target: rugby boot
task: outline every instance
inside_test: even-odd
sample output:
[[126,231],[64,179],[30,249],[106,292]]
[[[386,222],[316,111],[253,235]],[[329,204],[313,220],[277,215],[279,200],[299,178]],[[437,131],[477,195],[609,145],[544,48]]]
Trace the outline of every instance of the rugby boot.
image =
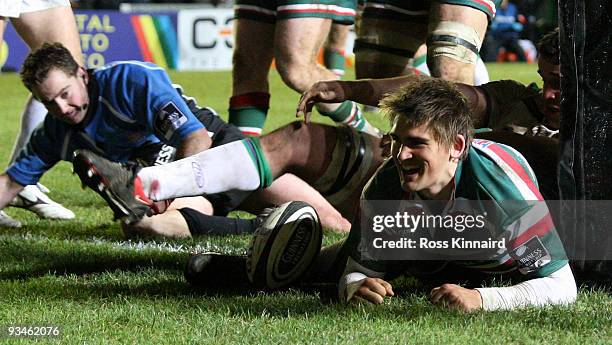
[[75,215],[72,211],[51,199],[46,195],[49,191],[46,187],[40,184],[35,185],[28,185],[8,204],[11,206],[22,208],[30,211],[36,214],[41,218],[46,219],[65,220],[74,219]]
[[103,197],[114,213],[114,219],[119,219],[127,224],[131,224],[138,221],[144,217],[154,203],[145,194],[137,174],[141,167],[135,163],[116,163],[87,150],[78,150],[74,152],[73,170],[80,178],[83,184],[92,189]]

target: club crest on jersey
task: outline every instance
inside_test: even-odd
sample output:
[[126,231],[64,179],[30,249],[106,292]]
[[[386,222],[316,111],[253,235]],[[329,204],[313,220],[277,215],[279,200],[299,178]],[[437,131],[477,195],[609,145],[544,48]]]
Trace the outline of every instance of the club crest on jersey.
[[526,242],[509,253],[514,260],[518,262],[519,270],[521,273],[526,274],[536,271],[540,268],[548,263],[552,260],[551,256],[541,241],[536,235]]
[[187,117],[179,110],[173,102],[170,102],[163,107],[158,113],[155,120],[155,126],[157,130],[166,140],[170,140],[170,139],[178,128],[179,128],[188,121]]

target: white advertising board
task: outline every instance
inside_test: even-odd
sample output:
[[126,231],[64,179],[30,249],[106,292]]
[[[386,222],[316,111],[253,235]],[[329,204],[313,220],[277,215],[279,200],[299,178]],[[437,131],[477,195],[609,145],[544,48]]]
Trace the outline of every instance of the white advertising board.
[[177,30],[179,53],[179,57],[178,70],[206,70],[210,71],[219,70],[231,70],[232,64],[233,34],[232,22],[234,13],[232,9],[226,8],[222,9],[180,10],[178,14],[178,30]]

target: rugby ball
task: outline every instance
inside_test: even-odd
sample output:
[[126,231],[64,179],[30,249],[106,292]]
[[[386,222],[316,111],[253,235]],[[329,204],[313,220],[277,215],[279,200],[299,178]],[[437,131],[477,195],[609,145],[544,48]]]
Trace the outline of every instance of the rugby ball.
[[303,201],[293,201],[284,204],[274,209],[256,230],[250,244],[247,256],[246,267],[248,277],[252,284],[258,288],[277,289],[285,287],[297,281],[310,267],[319,253],[322,242],[322,230],[318,215],[313,207]]

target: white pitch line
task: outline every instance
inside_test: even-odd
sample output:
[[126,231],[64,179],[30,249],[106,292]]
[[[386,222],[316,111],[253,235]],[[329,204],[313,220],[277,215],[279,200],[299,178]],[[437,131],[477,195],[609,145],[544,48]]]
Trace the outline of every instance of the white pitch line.
[[191,245],[167,242],[147,241],[134,241],[130,240],[122,241],[109,241],[103,238],[97,237],[92,237],[88,239],[63,239],[63,240],[51,238],[43,235],[35,235],[28,232],[17,235],[8,235],[6,234],[0,235],[0,241],[7,239],[20,239],[29,241],[42,242],[52,240],[74,243],[81,243],[97,245],[109,245],[115,248],[119,249],[140,251],[149,250],[155,250],[164,252],[179,253],[202,253],[209,252],[235,254],[246,254],[246,249],[237,252],[235,249],[208,243]]

